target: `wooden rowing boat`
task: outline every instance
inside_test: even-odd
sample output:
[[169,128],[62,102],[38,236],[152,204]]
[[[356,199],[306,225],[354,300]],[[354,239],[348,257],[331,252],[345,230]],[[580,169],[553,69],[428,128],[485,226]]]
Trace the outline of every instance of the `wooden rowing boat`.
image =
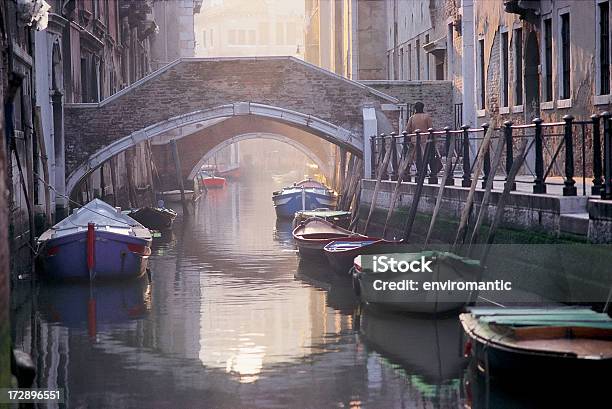
[[143,207],[141,208],[132,210],[128,214],[128,216],[139,222],[147,228],[152,230],[163,231],[171,230],[173,222],[177,215],[175,211],[171,209],[158,207]]
[[335,225],[328,221],[316,217],[308,219],[300,224],[293,230],[292,235],[296,243],[301,256],[316,256],[320,257],[324,256],[323,248],[332,241],[354,237],[365,237]]
[[[467,291],[451,291],[444,289],[423,290],[422,282],[434,282],[446,283],[464,281],[473,281],[479,277],[481,270],[480,263],[476,260],[469,259],[449,252],[427,251],[413,253],[392,253],[383,255],[390,259],[400,260],[407,264],[424,259],[431,260],[430,265],[432,272],[426,271],[394,271],[390,269],[383,271],[377,271],[372,264],[375,256],[380,260],[380,255],[367,256],[361,255],[355,258],[353,275],[355,289],[363,302],[393,311],[426,314],[438,314],[460,310],[469,301],[470,295]],[[381,288],[382,283],[406,284],[407,280],[417,282],[418,286],[413,289],[399,289]]]
[[598,370],[609,373],[612,368],[612,320],[607,314],[599,313],[585,307],[527,308],[484,308],[480,307],[460,315],[460,320],[467,338],[464,348],[464,352],[475,359],[479,370],[488,375],[501,376],[512,375],[525,372],[525,368],[529,368],[530,375],[538,375],[559,373],[568,374],[573,372],[583,374]]
[[324,247],[324,253],[329,263],[336,272],[340,274],[348,274],[354,262],[355,257],[362,255],[385,253],[394,253],[399,251],[400,247],[404,242],[401,240],[396,241],[383,239],[379,237],[366,236],[364,237],[354,237],[336,240],[328,244]]

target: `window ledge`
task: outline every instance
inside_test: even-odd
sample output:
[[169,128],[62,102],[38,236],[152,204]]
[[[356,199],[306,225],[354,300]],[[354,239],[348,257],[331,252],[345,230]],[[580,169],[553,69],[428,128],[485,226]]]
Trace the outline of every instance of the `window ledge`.
[[509,114],[510,112],[510,108],[508,107],[500,107],[499,111],[501,115],[502,114]]
[[552,101],[548,101],[546,102],[541,102],[540,105],[540,109],[543,110],[550,110],[554,108],[554,102]]
[[524,111],[524,106],[522,105],[516,105],[518,106],[513,106],[512,111],[514,113],[523,113]]
[[476,110],[476,113],[477,117],[484,117],[486,114],[486,110],[484,109],[478,109],[480,110]]
[[563,99],[561,100],[557,100],[557,108],[561,109],[564,108],[570,108],[572,107],[572,103],[571,99]]
[[598,95],[594,96],[594,105],[605,105],[609,104],[612,100],[612,96],[610,95]]

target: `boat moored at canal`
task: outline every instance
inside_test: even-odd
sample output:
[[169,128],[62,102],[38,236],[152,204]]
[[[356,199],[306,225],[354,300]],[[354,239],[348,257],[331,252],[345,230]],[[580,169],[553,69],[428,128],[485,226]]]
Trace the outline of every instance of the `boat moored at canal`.
[[307,220],[299,225],[293,230],[292,234],[301,256],[309,256],[324,257],[323,249],[326,245],[335,240],[364,237],[359,234],[337,226],[332,223],[322,219],[314,217]]
[[152,236],[149,230],[135,220],[121,213],[122,212],[97,198],[82,207],[75,210],[71,215],[42,234],[38,241],[38,252],[42,276],[49,279],[72,280],[109,279],[121,279],[139,277],[145,272],[151,251]]
[[130,211],[127,215],[143,225],[144,226],[149,229],[159,231],[166,231],[171,229],[175,218],[176,218],[177,214],[174,210],[163,207],[144,207]]
[[[394,311],[427,314],[436,314],[459,310],[464,307],[470,298],[471,292],[436,288],[427,289],[418,284],[427,282],[452,283],[473,281],[479,279],[481,268],[479,261],[466,258],[448,252],[424,251],[419,253],[393,253],[383,255],[391,259],[395,259],[407,264],[420,263],[421,268],[408,271],[400,269],[383,268],[379,270],[370,261],[375,260],[379,255],[366,256],[362,255],[355,258],[353,277],[355,290],[364,302]],[[403,288],[411,282],[415,284],[413,288]]]
[[337,210],[333,210],[326,208],[319,208],[321,209],[307,210],[301,210],[296,212],[293,221],[293,227],[295,227],[301,223],[306,220],[313,217],[317,217],[331,222],[336,225],[345,228],[349,228],[350,223],[351,212],[347,211]]
[[599,377],[608,375],[612,369],[612,319],[606,314],[597,312],[585,307],[521,307],[509,308],[487,307],[473,307],[466,313],[460,315],[460,320],[467,338],[464,347],[464,353],[476,360],[476,365],[483,374],[495,376],[510,377],[519,374],[523,379],[527,376],[539,379],[543,376],[559,376],[568,377],[574,375]]
[[404,243],[403,240],[388,240],[377,237],[366,236],[347,239],[337,240],[327,244],[324,248],[325,255],[329,263],[336,272],[342,274],[347,274],[353,265],[355,258],[360,255],[377,254],[388,252],[397,252],[400,246]]
[[312,210],[322,208],[330,209],[335,207],[337,199],[333,191],[321,183],[311,179],[307,179],[288,187],[284,188],[280,191],[273,192],[272,200],[274,204],[277,217],[282,218],[293,218],[296,212],[302,210]]

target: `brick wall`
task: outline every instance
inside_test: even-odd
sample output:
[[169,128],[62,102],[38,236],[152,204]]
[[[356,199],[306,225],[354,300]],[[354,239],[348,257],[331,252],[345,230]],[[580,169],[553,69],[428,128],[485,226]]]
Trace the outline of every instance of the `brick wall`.
[[446,126],[453,127],[453,87],[451,81],[361,81],[363,84],[395,97],[402,103],[413,104],[418,101],[425,103],[425,111],[429,113],[433,118],[434,128],[442,129]]

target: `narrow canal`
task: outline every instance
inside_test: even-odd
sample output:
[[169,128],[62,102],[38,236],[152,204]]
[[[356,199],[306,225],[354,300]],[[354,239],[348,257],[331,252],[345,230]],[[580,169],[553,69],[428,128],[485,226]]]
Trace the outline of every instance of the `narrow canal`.
[[198,203],[190,216],[178,219],[172,236],[155,241],[151,262],[152,282],[89,286],[39,284],[30,310],[23,308],[17,314],[16,335],[19,349],[31,351],[38,369],[36,386],[65,389],[67,405],[61,407],[168,408],[460,408],[465,402],[462,380],[465,365],[461,357],[460,327],[456,317],[441,320],[423,319],[359,309],[352,294],[350,279],[333,274],[327,266],[300,261],[292,243],[289,223],[277,223],[270,197],[282,182],[265,177],[229,184],[224,190],[212,191]]

